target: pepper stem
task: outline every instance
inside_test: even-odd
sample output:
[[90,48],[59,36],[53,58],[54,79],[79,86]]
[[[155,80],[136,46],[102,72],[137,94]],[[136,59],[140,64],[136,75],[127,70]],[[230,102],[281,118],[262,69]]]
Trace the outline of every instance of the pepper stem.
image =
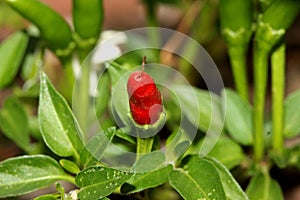
[[254,124],[254,156],[256,161],[259,162],[263,159],[264,151],[264,118],[265,100],[267,81],[268,58],[268,54],[269,52],[265,49],[261,48],[256,44],[255,43],[254,50],[254,118],[253,116]]
[[273,126],[272,135],[273,133],[272,140],[273,150],[274,150],[276,154],[281,154],[283,150],[283,119],[284,111],[283,107],[285,80],[285,45],[281,44],[273,53],[271,57],[272,77],[272,99],[273,103],[272,108],[272,128]]
[[144,155],[142,154],[146,154],[151,152],[154,140],[154,137],[144,138],[142,138],[138,137],[137,140],[137,150],[136,161],[139,160],[140,157]]
[[146,56],[144,56],[142,60],[142,65],[141,76],[143,73],[145,68],[146,60]]

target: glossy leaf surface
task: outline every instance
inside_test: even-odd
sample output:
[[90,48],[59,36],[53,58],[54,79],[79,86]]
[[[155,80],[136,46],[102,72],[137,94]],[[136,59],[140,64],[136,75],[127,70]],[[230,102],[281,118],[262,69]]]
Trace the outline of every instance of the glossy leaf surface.
[[60,156],[74,156],[78,158],[79,153],[83,146],[80,136],[82,135],[78,124],[71,110],[66,101],[55,89],[48,79],[45,74],[41,74],[41,85],[39,105],[38,113],[40,128],[43,138],[48,147],[55,153]]
[[73,181],[73,177],[68,176],[57,162],[53,159],[47,156],[43,155],[35,155],[33,156],[25,156],[12,158],[4,161],[0,163],[0,197],[17,196],[23,194],[42,188],[46,187],[56,181],[61,180]]

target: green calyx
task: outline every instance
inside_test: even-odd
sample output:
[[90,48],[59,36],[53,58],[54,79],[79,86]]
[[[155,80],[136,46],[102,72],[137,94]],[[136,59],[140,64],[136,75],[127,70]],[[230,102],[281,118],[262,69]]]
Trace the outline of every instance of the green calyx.
[[252,34],[251,31],[247,30],[243,27],[242,27],[235,31],[231,30],[233,29],[228,28],[224,28],[222,31],[223,36],[226,42],[229,46],[241,46],[246,45],[248,44]]
[[258,48],[264,49],[269,52],[283,37],[286,31],[284,30],[286,29],[273,29],[269,23],[266,23],[262,21],[259,21],[255,37],[255,40],[258,46]]
[[60,58],[64,58],[70,56],[76,47],[76,46],[75,42],[70,42],[68,46],[64,49],[58,49],[54,50],[54,53]]
[[159,132],[163,127],[166,121],[166,113],[164,108],[160,115],[158,120],[155,123],[151,124],[141,125],[135,122],[131,114],[132,113],[128,113],[128,118],[131,119],[127,121],[129,121],[129,126],[131,130],[132,134],[139,138],[148,138],[153,136]]
[[86,39],[81,37],[78,33],[75,33],[71,36],[73,36],[73,40],[74,40],[76,44],[78,49],[80,50],[84,50],[88,51],[92,49],[95,45],[96,44],[98,39],[95,37],[88,38]]

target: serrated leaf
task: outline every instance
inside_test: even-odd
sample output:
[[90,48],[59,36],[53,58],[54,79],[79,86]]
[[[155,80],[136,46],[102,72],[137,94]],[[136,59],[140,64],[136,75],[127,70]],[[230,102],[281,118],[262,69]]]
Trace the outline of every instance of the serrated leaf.
[[80,136],[82,136],[78,123],[73,114],[65,99],[58,93],[48,79],[45,74],[41,74],[41,85],[39,105],[38,109],[38,113],[40,128],[43,138],[48,147],[55,153],[60,156],[75,156],[78,160],[79,153],[83,146]]
[[0,46],[0,78],[0,90],[9,84],[10,84],[15,77],[18,71],[20,64],[22,60],[27,46],[28,40],[28,39],[27,35],[22,32],[17,32],[5,40]]
[[217,160],[212,158],[208,158],[204,158],[209,161],[215,166],[218,171],[223,187],[224,190],[226,195],[226,199],[229,200],[248,200],[248,198],[244,191],[242,190],[240,186],[231,174],[228,169]]
[[211,200],[216,199],[221,200],[226,199],[225,193],[223,189],[222,183],[218,172],[215,166],[209,161],[204,159],[200,159],[199,157],[194,156],[190,158],[190,159],[183,169],[177,169],[171,172],[169,176],[170,183],[179,193],[184,199],[189,200],[197,200],[202,199]]
[[99,199],[107,196],[129,179],[132,175],[130,173],[110,168],[97,166],[93,166],[86,169],[85,169],[78,174],[76,178],[76,182],[77,186],[81,188],[78,194],[78,198],[82,200]]
[[10,97],[5,100],[3,107],[0,111],[0,128],[5,135],[13,141],[21,148],[25,150],[29,150],[30,146],[30,141],[28,127],[28,118],[26,113],[25,110],[22,105],[17,99],[13,97]]
[[35,190],[46,187],[56,181],[61,180],[73,181],[73,178],[66,174],[56,161],[50,157],[43,155],[36,155],[32,156],[25,156],[8,159],[0,163],[0,197],[17,196],[23,194],[28,193]]
[[282,191],[279,185],[276,181],[271,178],[269,174],[258,174],[252,178],[246,190],[246,192],[250,200],[284,200],[283,196]]
[[284,131],[283,129],[285,137],[290,138],[297,136],[300,132],[300,125],[299,127],[300,121],[300,106],[299,108],[300,100],[300,90],[297,91],[289,95],[286,99],[284,103]]
[[252,110],[251,106],[243,99],[236,93],[232,90],[228,89],[226,89],[222,91],[223,104],[223,111],[225,115],[225,123],[226,129],[229,133],[232,138],[238,142],[244,145],[251,145],[253,142],[253,133],[252,116],[253,118]]
[[169,165],[165,167],[154,171],[143,173],[138,173],[131,177],[127,182],[122,185],[121,190],[122,193],[127,193],[127,194],[139,192],[146,189],[156,187],[168,181],[168,177],[173,168],[171,165]]
[[218,96],[208,91],[203,90],[193,87],[186,86],[180,85],[176,85],[171,88],[182,107],[180,108],[183,113],[194,126],[199,128],[201,131],[206,132],[209,130],[217,131],[222,131],[222,129],[224,122],[221,111],[220,104],[220,100]]

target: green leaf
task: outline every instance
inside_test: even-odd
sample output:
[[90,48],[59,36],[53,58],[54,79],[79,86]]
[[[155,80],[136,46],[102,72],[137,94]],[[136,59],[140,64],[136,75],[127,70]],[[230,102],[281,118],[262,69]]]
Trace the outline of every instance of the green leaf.
[[31,135],[32,136],[36,139],[38,140],[42,140],[42,137],[39,127],[38,117],[36,116],[31,116],[28,120],[28,125],[29,131]]
[[110,78],[108,73],[103,73],[100,79],[99,80],[97,88],[97,95],[95,98],[95,105],[96,115],[99,119],[104,113],[104,112],[108,107],[108,105],[110,97]]
[[40,128],[43,138],[48,147],[55,153],[60,156],[74,156],[79,160],[79,156],[78,152],[82,149],[83,145],[80,137],[82,134],[78,124],[73,114],[66,101],[55,89],[48,79],[45,74],[41,74],[41,82],[40,99],[39,104],[38,113]]
[[167,138],[165,148],[165,155],[166,153],[167,160],[170,160],[175,161],[176,160],[189,150],[191,149],[191,144],[192,142],[190,137],[189,134],[182,129],[177,129],[179,130],[176,130]]
[[289,95],[286,99],[284,103],[284,111],[285,109],[284,118],[284,134],[287,138],[291,138],[296,136],[299,135],[300,131],[300,125],[299,127],[300,121],[300,106],[299,108],[300,100],[300,90],[297,91]]
[[216,199],[221,200],[226,199],[225,193],[223,189],[221,180],[218,171],[214,165],[209,161],[205,159],[201,159],[196,156],[192,156],[183,169],[177,169],[171,172],[169,176],[170,183],[179,193],[184,199],[189,200],[197,200],[202,199],[211,200]]
[[36,79],[37,80],[29,80],[25,82],[22,88],[19,87],[15,87],[13,93],[14,91],[14,95],[20,98],[27,98],[38,99],[39,96],[40,86],[38,82],[40,81]]
[[112,102],[112,111],[116,121],[118,122],[119,121],[118,125],[121,127],[120,122],[122,125],[126,124],[130,124],[130,121],[128,115],[130,108],[129,110],[129,105],[128,103],[124,103],[124,99],[129,99],[128,96],[126,87],[129,74],[125,74],[130,70],[123,66],[118,64],[114,62],[110,62],[108,68],[108,72],[110,76],[112,90],[111,88]]
[[[220,137],[219,139],[213,148],[208,154],[208,156],[214,157],[227,167],[229,169],[231,169],[240,164],[243,159],[245,158],[242,148],[238,144],[231,140],[225,137]],[[225,152],[224,150],[225,148]]]
[[226,199],[229,200],[248,200],[248,198],[244,191],[242,190],[240,186],[231,174],[228,169],[217,160],[212,158],[204,158],[207,160],[211,162],[216,168],[220,176],[221,181],[226,195]]
[[78,192],[78,197],[79,199],[84,200],[97,199],[105,197],[112,193],[114,190],[120,186],[132,176],[130,173],[110,168],[98,166],[94,166],[87,168],[82,171],[78,174],[76,178],[76,182],[77,186],[81,188],[79,194]]
[[62,167],[69,172],[73,174],[76,174],[80,172],[80,168],[72,161],[64,159],[61,159],[59,162]]
[[158,169],[164,165],[166,159],[164,153],[160,151],[153,151],[153,152],[142,154],[138,159],[132,168],[134,172],[139,173],[147,172]]
[[121,190],[122,193],[128,193],[126,194],[139,192],[141,191],[149,188],[153,188],[158,186],[168,181],[168,177],[173,168],[171,165],[169,165],[165,167],[154,171],[144,173],[140,173],[136,174],[130,178],[127,182],[122,185]]
[[37,80],[39,76],[39,72],[41,68],[43,61],[43,52],[41,49],[37,49],[33,52],[35,53],[29,53],[25,56],[20,73],[21,78],[26,81],[32,80],[30,81]]
[[258,174],[252,178],[247,188],[246,192],[250,200],[283,200],[283,194],[280,187],[278,183],[269,176],[269,174]]
[[16,75],[20,66],[20,64],[22,60],[27,46],[28,40],[28,39],[27,35],[21,32],[17,32],[5,40],[0,46],[0,78],[0,89],[1,89],[5,87],[12,82]]
[[88,142],[83,149],[80,154],[80,160],[83,165],[88,166],[95,164],[99,161],[100,161],[106,149],[111,142],[114,137],[116,133],[116,128],[114,127],[112,127],[108,129],[99,133],[89,140]]
[[232,138],[238,142],[244,145],[251,145],[253,142],[253,133],[252,116],[253,118],[252,110],[251,106],[243,99],[236,93],[232,90],[228,89],[226,89],[222,91],[223,105],[223,109],[225,116],[225,123],[226,129],[229,133]]
[[[127,133],[126,128],[122,129],[118,129],[116,132],[116,135],[117,137],[122,139],[130,143],[131,144],[136,145],[137,142],[135,137],[131,136]],[[128,131],[130,131],[129,129]]]
[[16,98],[12,97],[8,97],[5,101],[3,107],[0,111],[0,128],[4,134],[18,145],[18,146],[26,151],[29,150],[30,146],[30,141],[28,127],[28,119],[25,110],[22,105]]
[[[227,137],[221,136],[214,145],[213,147],[207,155],[216,159],[226,166],[229,170],[233,168],[241,163],[241,161],[245,159],[245,155],[243,153],[242,147]],[[191,146],[188,150],[186,154],[199,154],[203,145],[203,140],[201,140],[201,141]],[[208,143],[214,142],[215,138],[205,138],[205,141],[206,139]],[[226,149],[226,151],[223,150]]]
[[59,195],[55,194],[45,194],[47,195],[43,195],[36,198],[33,199],[35,200],[58,200],[59,199]]
[[110,76],[112,87],[115,87],[118,83],[119,82],[121,77],[128,72],[129,69],[124,65],[125,66],[121,65],[117,64],[119,63],[114,62],[110,62],[108,65],[108,72]]
[[[180,85],[176,85],[171,88],[175,95],[179,100],[182,105],[181,110],[184,114],[195,127],[199,127],[200,131],[206,132],[210,129],[216,131],[221,131],[224,123],[220,107],[220,98],[213,93],[193,87],[184,86]],[[196,105],[194,104],[198,104],[198,110]]]
[[65,180],[73,182],[73,178],[66,174],[63,170],[55,160],[47,156],[43,155],[36,155],[32,156],[25,156],[8,159],[0,163],[0,198],[5,197],[13,196],[17,196],[23,194],[28,193],[35,190],[46,187],[56,181],[61,180]]

